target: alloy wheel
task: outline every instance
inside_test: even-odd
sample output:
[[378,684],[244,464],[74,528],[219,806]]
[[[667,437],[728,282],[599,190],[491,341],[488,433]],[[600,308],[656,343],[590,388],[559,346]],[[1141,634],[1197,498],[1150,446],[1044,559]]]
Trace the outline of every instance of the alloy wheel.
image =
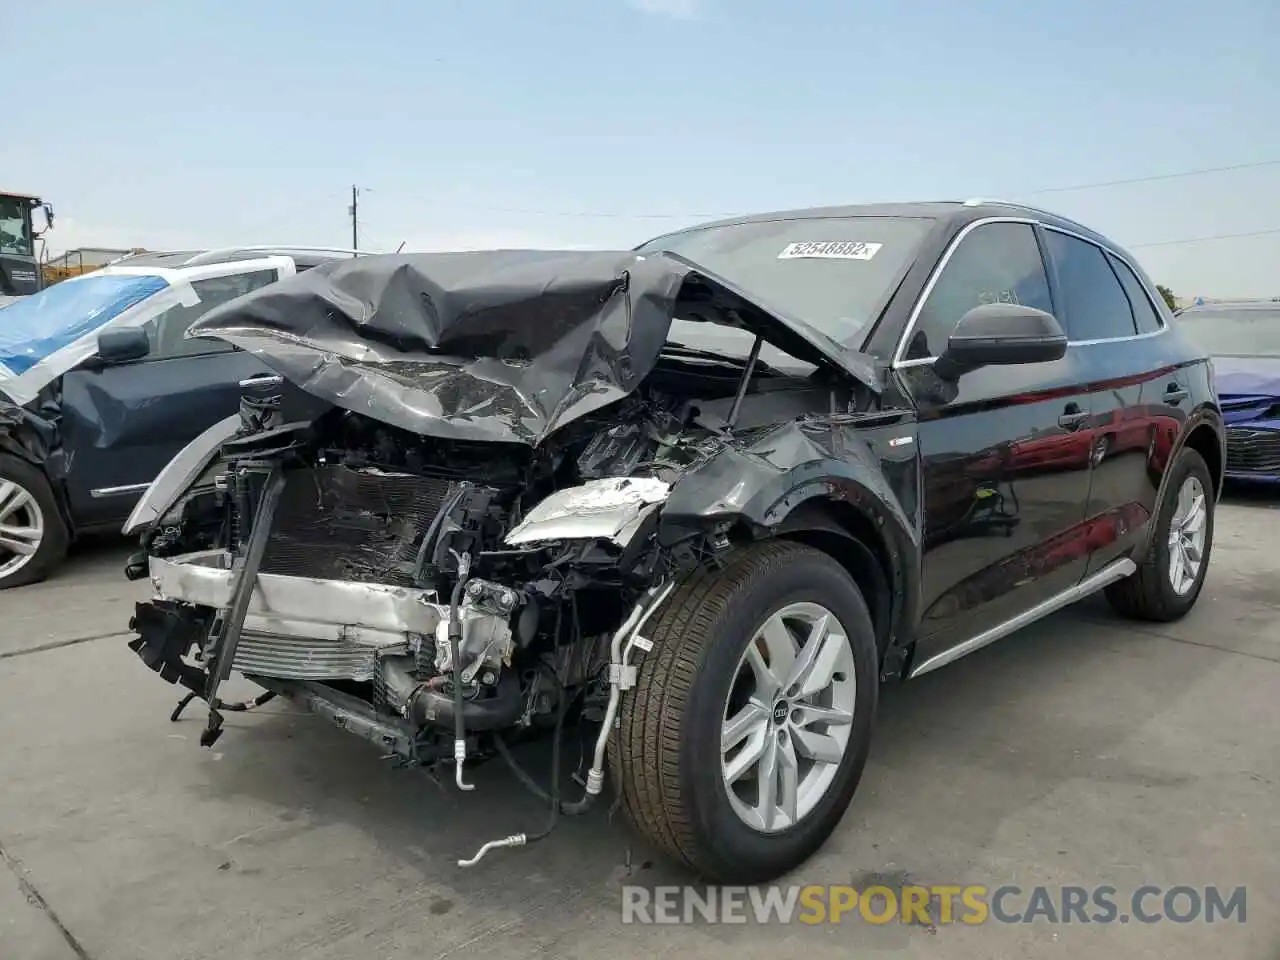
[[39,549],[45,534],[45,520],[40,507],[33,494],[13,480],[0,479],[0,578],[8,577],[29,563]]
[[740,659],[726,704],[721,737],[722,777],[732,807],[742,821],[758,832],[775,833],[795,826],[816,807],[831,787],[849,746],[856,694],[855,663],[851,643],[837,617],[819,603],[793,603],[774,613],[758,628]]
[[1168,542],[1169,548],[1169,579],[1176,595],[1185,596],[1195,585],[1202,566],[1206,536],[1208,504],[1204,488],[1198,478],[1192,475],[1186,477],[1179,490],[1175,510],[1171,520]]

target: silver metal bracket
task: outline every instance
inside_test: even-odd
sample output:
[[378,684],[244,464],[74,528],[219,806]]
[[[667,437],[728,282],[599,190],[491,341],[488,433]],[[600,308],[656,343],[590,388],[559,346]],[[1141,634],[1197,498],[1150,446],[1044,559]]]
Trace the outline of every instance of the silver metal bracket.
[[619,664],[614,663],[609,665],[609,682],[620,690],[627,690],[632,688],[636,685],[638,672],[635,666]]

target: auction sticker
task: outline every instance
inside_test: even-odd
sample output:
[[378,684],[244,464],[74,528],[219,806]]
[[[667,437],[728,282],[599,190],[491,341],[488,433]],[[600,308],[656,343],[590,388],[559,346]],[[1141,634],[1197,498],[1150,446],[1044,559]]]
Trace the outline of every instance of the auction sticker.
[[884,244],[873,242],[849,241],[803,241],[791,243],[778,254],[777,259],[826,259],[849,260],[871,260]]

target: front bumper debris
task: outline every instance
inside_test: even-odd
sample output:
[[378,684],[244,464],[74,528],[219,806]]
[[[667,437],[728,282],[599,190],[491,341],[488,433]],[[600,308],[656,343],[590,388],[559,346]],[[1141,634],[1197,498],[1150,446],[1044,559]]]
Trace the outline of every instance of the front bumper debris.
[[[413,588],[258,573],[250,598],[233,667],[241,672],[301,680],[345,679],[367,681],[374,677],[378,654],[408,653],[410,643],[423,636],[434,637],[448,617],[448,606],[435,602],[435,592]],[[157,599],[182,602],[223,610],[229,605],[236,575],[228,551],[212,550],[169,558],[149,557],[150,577]]]

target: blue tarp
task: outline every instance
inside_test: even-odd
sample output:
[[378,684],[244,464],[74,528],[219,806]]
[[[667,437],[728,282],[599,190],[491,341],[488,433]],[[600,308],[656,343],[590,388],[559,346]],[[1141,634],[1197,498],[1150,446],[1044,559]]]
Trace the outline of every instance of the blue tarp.
[[150,275],[91,275],[56,284],[38,293],[10,304],[0,312],[0,365],[15,374],[22,374],[41,361],[83,337],[96,331],[130,308],[167,287],[169,283],[161,277]]

